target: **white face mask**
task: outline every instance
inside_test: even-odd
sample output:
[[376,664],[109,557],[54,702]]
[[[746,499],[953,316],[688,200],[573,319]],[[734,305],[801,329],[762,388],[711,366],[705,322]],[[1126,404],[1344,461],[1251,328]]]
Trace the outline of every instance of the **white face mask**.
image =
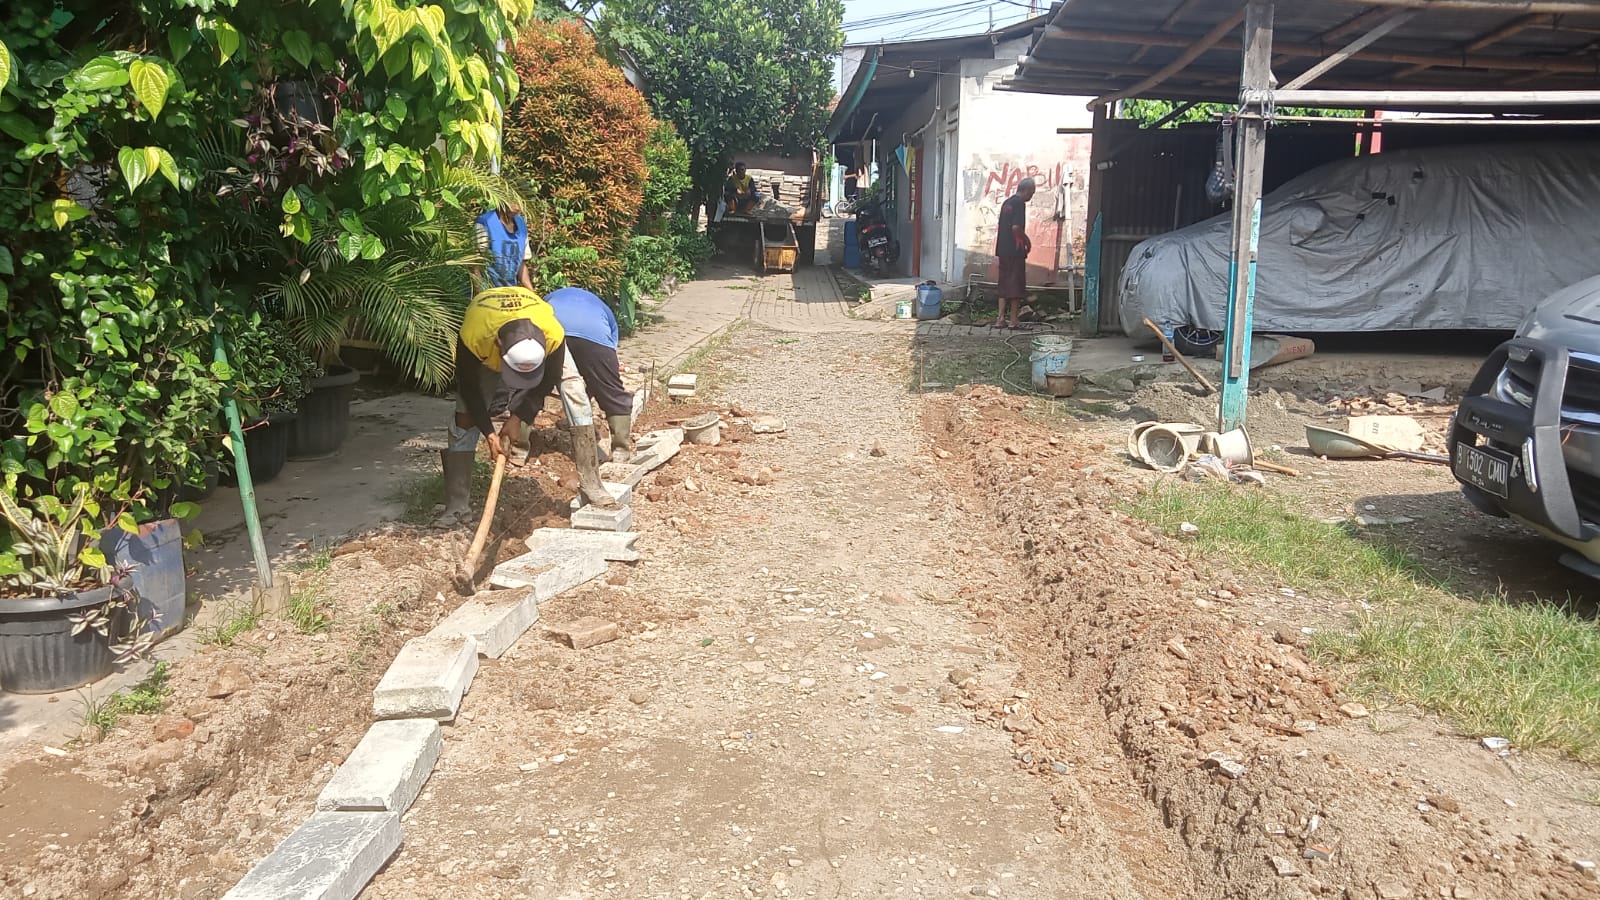
[[503,363],[509,368],[524,373],[530,373],[536,370],[544,363],[546,356],[546,350],[541,343],[532,339],[525,339],[516,343],[505,352],[502,358]]

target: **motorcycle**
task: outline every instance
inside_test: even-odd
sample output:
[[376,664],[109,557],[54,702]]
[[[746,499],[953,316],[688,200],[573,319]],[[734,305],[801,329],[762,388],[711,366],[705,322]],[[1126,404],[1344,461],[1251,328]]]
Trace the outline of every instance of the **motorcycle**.
[[893,238],[892,232],[884,218],[881,205],[874,200],[857,205],[856,213],[858,246],[860,250],[863,269],[872,274],[884,273],[899,260],[900,250],[899,242]]

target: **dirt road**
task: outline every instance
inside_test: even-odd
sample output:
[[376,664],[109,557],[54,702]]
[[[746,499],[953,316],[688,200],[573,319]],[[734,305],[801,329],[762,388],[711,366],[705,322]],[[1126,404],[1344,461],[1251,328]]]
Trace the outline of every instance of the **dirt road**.
[[[1008,733],[967,708],[1009,703],[1012,729],[1032,730],[1028,699],[1011,695],[1016,660],[971,603],[1014,591],[1013,566],[976,516],[961,509],[943,487],[920,435],[917,401],[904,387],[909,338],[833,334],[795,339],[756,325],[741,332],[731,348],[741,375],[721,390],[740,407],[782,416],[789,428],[781,437],[755,436],[705,453],[689,447],[637,504],[644,558],[622,584],[595,587],[541,608],[547,623],[588,613],[620,622],[624,639],[579,653],[533,638],[481,672],[424,795],[406,818],[406,849],[366,892],[369,897],[641,897],[828,896],[1173,897],[1188,893],[1182,867],[1131,793],[1109,820],[1072,775],[1030,775]],[[770,486],[742,485],[733,475],[772,470]]]

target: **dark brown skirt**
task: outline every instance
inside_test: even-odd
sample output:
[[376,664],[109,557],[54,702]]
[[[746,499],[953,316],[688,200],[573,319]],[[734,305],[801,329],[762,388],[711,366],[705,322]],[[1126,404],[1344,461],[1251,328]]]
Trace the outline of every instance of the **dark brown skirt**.
[[998,261],[998,297],[1005,299],[1022,299],[1026,297],[1026,258],[1018,256],[999,256]]

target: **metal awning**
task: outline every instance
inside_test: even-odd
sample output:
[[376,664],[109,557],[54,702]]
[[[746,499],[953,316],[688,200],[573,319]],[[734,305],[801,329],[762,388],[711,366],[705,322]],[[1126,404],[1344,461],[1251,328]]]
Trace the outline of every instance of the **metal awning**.
[[[1282,86],[1375,30],[1381,32],[1314,81],[1319,89],[1411,91],[1489,91],[1578,90],[1600,86],[1600,2],[1581,0],[1298,0],[1278,3],[1272,46],[1272,71]],[[1009,90],[1118,99],[1130,96],[1232,103],[1239,99],[1244,0],[1066,0],[1051,10],[1048,22],[1005,86]]]

